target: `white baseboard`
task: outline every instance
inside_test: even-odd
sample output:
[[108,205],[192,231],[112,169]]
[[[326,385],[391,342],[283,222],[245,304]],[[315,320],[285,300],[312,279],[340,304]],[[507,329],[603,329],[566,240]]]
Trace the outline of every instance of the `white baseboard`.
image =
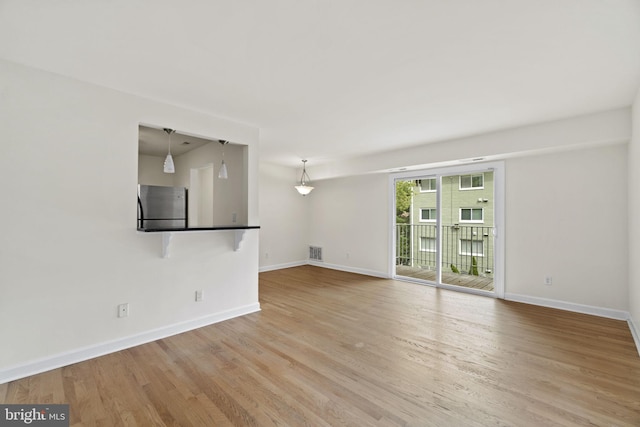
[[384,278],[391,278],[387,275],[377,271],[358,268],[340,265],[325,263],[325,262],[309,260],[302,261],[299,261],[281,264],[265,266],[259,268],[259,272],[264,272],[277,270],[306,265],[311,265],[319,267],[355,273],[370,276]]
[[296,267],[309,264],[307,260],[302,260],[304,261],[299,261],[280,264],[271,265],[263,266],[259,268],[259,272],[264,272],[278,270],[287,268]]
[[558,309],[609,318],[620,320],[625,320],[629,319],[629,313],[626,311],[611,309],[601,307],[585,305],[563,301],[543,298],[517,294],[506,293],[504,299],[507,300]]
[[336,270],[348,272],[387,279],[390,278],[387,274],[372,270],[333,264],[329,264],[324,262],[313,261],[309,260],[306,264],[310,265]]
[[19,379],[104,355],[150,342],[240,316],[260,311],[259,302],[195,319],[164,327],[108,342],[82,348],[59,354],[0,370],[0,384]]
[[627,321],[628,321],[629,327],[636,346],[636,347],[640,356],[640,327],[638,327],[634,320],[630,315]]

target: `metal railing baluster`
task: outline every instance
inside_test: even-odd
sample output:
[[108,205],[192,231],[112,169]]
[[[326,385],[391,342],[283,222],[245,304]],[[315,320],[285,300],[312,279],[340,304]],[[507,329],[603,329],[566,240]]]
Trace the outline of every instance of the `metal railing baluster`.
[[[493,277],[493,240],[492,227],[464,226],[454,224],[452,225],[443,225],[441,229],[442,237],[442,249],[443,255],[441,268],[446,272],[450,272],[453,264],[461,274],[474,274],[473,259],[475,258],[479,276]],[[396,224],[396,265],[410,265],[436,270],[435,253],[430,250],[431,241],[427,239],[436,239],[436,225],[426,225]]]

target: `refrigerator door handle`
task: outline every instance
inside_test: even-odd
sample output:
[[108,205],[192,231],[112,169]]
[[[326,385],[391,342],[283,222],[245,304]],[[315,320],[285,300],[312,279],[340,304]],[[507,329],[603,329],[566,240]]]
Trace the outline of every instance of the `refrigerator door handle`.
[[144,228],[144,212],[141,200],[139,196],[138,197],[138,208],[139,212],[138,221],[138,228],[140,229]]

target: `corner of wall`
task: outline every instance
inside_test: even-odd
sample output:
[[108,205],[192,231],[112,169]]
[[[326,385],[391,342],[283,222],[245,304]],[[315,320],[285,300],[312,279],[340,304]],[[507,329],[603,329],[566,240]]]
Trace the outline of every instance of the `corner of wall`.
[[629,316],[628,321],[629,327],[636,346],[639,355],[640,357],[640,327],[634,320],[632,316]]
[[640,221],[635,213],[640,206],[640,198],[638,191],[640,187],[639,181],[640,175],[638,171],[640,167],[640,88],[636,93],[631,112],[632,116],[631,127],[631,139],[628,146],[628,174],[627,178],[628,186],[628,232],[629,236],[628,245],[628,262],[629,266],[628,291],[629,310],[630,314],[628,322],[638,352],[640,355],[640,325],[636,322],[640,321],[640,274],[637,269],[631,268],[640,253],[640,245],[637,238],[640,234]]

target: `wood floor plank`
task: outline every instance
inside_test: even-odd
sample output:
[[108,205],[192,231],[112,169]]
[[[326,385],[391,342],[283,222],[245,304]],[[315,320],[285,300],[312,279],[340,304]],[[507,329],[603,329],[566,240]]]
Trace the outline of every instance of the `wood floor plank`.
[[640,359],[626,322],[442,290],[431,287],[308,266],[260,273],[260,300],[262,311],[0,386],[0,403],[70,403],[71,426],[337,426],[636,426],[640,425]]

